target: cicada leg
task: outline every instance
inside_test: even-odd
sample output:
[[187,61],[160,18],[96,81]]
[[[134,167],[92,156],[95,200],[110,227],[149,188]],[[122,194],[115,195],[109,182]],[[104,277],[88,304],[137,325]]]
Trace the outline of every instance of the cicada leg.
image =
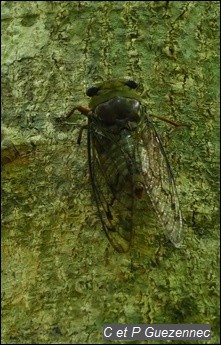
[[75,110],[77,110],[82,114],[86,116],[88,116],[91,111],[90,109],[80,106],[75,107],[74,109],[70,111],[70,115],[68,116],[71,116]]
[[[67,119],[73,115],[73,114],[76,110],[80,112],[82,114],[86,116],[90,113],[90,109],[80,106],[77,106],[70,110],[68,114],[66,115],[65,119]],[[83,130],[88,128],[88,126],[87,125],[83,125],[80,130],[79,133],[77,141],[77,143],[79,146],[81,142],[82,134]]]
[[191,127],[187,124],[178,123],[172,120],[167,119],[163,117],[155,115],[151,115],[154,117],[171,125],[175,127]]
[[78,137],[77,142],[78,145],[80,145],[82,137],[82,134],[84,129],[88,129],[88,125],[84,125],[82,126],[81,126]]

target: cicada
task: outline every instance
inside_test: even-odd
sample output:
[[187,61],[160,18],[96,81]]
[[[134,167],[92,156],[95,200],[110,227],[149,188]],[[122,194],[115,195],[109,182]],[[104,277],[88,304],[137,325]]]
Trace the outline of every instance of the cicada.
[[[182,240],[182,220],[178,197],[173,173],[163,145],[152,120],[147,111],[147,107],[137,91],[138,84],[132,80],[120,79],[100,83],[87,89],[86,93],[91,99],[89,103],[89,110],[80,106],[73,109],[69,115],[76,109],[87,116],[88,122],[80,132],[78,141],[80,144],[82,131],[87,127],[87,140],[89,171],[93,194],[102,226],[105,233],[112,246],[119,252],[128,252],[134,236],[134,217],[136,210],[136,205],[146,198],[150,201],[159,221],[165,232],[174,245],[178,247]],[[145,206],[143,212],[147,212]]]

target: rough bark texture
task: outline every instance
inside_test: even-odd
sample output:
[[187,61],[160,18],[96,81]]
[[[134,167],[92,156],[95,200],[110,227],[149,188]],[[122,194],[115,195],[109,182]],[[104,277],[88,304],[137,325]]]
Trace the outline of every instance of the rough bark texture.
[[[212,327],[212,340],[204,343],[218,343],[219,315],[219,242],[218,211],[219,81],[219,1],[178,1],[133,1],[129,2],[111,1],[69,1],[28,2],[2,1],[2,113],[3,121],[2,160],[3,164],[2,177],[2,272],[3,311],[2,328],[3,342],[7,344],[42,344],[106,343],[102,340],[102,323],[210,323]],[[148,223],[150,215],[141,215],[145,225],[136,230],[135,243],[129,254],[120,256],[109,246],[99,222],[91,195],[88,173],[85,134],[79,148],[76,143],[79,128],[85,121],[82,115],[75,114],[72,119],[73,125],[57,125],[55,117],[64,114],[76,104],[87,105],[85,88],[94,82],[124,76],[131,77],[143,86],[143,95],[148,103],[150,113],[188,124],[189,128],[174,129],[160,122],[160,131],[177,179],[183,213],[185,236],[183,249],[174,249],[159,232],[154,220]]]

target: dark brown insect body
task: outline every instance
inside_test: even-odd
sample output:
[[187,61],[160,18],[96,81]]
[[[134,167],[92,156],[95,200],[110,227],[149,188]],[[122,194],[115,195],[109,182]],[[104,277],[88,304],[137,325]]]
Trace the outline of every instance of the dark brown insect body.
[[134,230],[133,221],[135,204],[146,195],[149,197],[160,222],[168,236],[175,246],[179,246],[181,239],[182,225],[181,216],[174,179],[167,157],[159,137],[153,124],[147,113],[146,108],[136,90],[138,85],[132,80],[112,80],[87,89],[87,94],[91,99],[89,111],[81,107],[76,108],[88,117],[88,156],[91,181],[100,219],[104,230],[110,242],[118,252],[125,252],[129,249],[133,236]]

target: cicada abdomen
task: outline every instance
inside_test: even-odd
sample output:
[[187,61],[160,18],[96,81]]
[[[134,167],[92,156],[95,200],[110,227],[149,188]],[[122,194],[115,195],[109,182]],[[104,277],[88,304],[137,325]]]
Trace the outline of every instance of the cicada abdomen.
[[95,86],[87,90],[87,94],[91,99],[89,111],[78,106],[78,109],[88,117],[88,152],[89,168],[93,192],[102,226],[110,242],[118,252],[126,252],[130,247],[134,232],[134,206],[147,195],[151,202],[160,222],[168,236],[175,246],[180,246],[182,227],[181,214],[173,174],[167,157],[160,139],[152,122],[148,115],[140,97],[136,92],[137,84],[130,80],[112,80]]

